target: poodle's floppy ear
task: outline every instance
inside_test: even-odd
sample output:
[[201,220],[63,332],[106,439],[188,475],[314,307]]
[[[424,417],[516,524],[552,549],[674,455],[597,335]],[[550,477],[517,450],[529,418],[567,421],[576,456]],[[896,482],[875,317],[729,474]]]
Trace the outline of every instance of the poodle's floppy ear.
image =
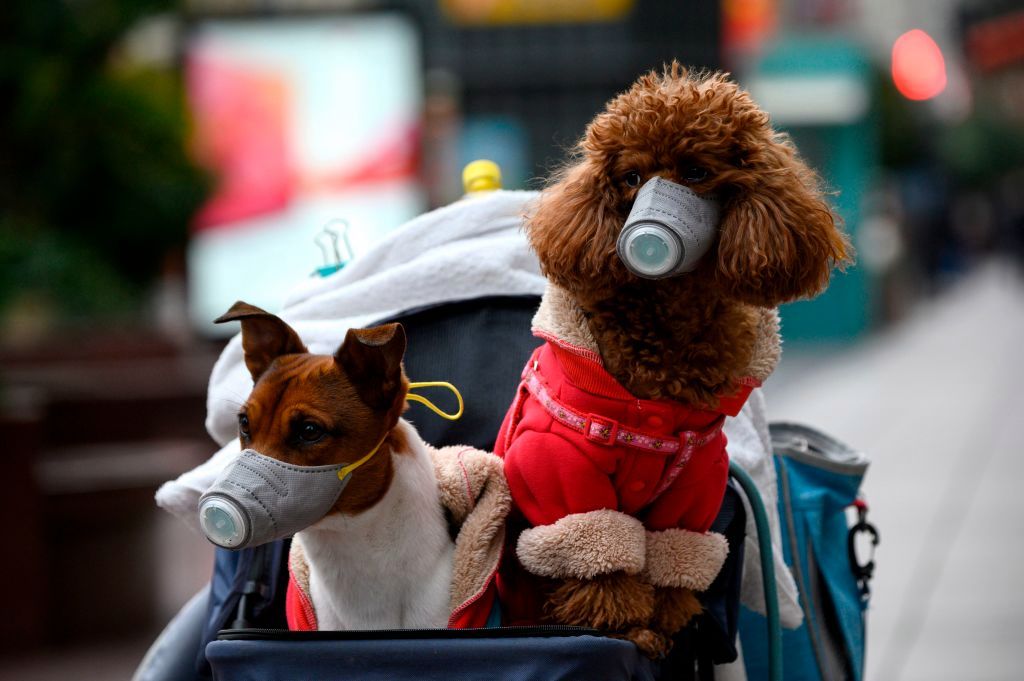
[[749,157],[747,167],[755,177],[753,186],[744,188],[727,203],[720,225],[716,273],[718,284],[734,298],[754,305],[769,306],[818,294],[827,286],[833,265],[845,266],[852,255],[852,248],[820,190],[817,175],[801,161],[786,138],[779,136],[776,140],[762,147]]
[[536,210],[528,219],[528,237],[539,258],[544,274],[556,284],[571,291],[580,291],[607,277],[609,264],[617,261],[614,256],[620,222],[609,202],[613,192],[608,183],[607,174],[596,167],[599,163],[585,156],[579,163],[566,169],[562,174],[560,180],[543,192]]

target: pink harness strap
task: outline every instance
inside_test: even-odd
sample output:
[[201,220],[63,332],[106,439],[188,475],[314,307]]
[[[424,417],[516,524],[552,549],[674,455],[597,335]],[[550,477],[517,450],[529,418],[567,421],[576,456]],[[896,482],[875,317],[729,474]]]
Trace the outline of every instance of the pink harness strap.
[[523,385],[539,404],[556,420],[564,425],[582,433],[588,439],[597,443],[611,446],[616,444],[656,453],[675,454],[681,450],[690,451],[704,445],[719,433],[724,422],[724,417],[717,419],[713,425],[702,431],[683,431],[677,439],[669,439],[623,428],[615,420],[595,414],[582,414],[552,396],[540,376],[529,364],[523,372]]
[[673,484],[692,457],[695,451],[707,444],[721,432],[726,417],[722,414],[710,427],[701,431],[682,431],[676,439],[669,439],[623,428],[616,420],[593,414],[582,414],[553,397],[533,364],[528,364],[523,373],[522,385],[530,394],[556,421],[583,434],[588,440],[607,446],[621,445],[649,452],[673,456],[661,478],[648,503],[657,499]]

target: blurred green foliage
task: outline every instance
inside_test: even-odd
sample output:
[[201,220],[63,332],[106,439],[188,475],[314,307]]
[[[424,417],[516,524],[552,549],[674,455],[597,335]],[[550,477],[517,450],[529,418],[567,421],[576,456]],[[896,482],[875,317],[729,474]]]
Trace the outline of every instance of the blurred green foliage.
[[1024,165],[1024,128],[1020,124],[1019,112],[1005,112],[984,76],[975,76],[971,81],[975,100],[966,119],[950,124],[938,120],[930,109],[931,103],[911,101],[899,93],[887,72],[876,73],[876,96],[881,122],[881,162],[884,167],[894,170],[904,170],[925,164],[936,164],[960,186],[983,189],[992,185],[1007,173]]
[[997,106],[984,102],[974,108],[972,115],[966,120],[950,129],[941,139],[939,148],[944,162],[958,182],[969,188],[984,189],[992,186],[1008,173],[1024,166],[1024,127],[1001,114]]
[[922,108],[922,104],[910,101],[897,90],[888,71],[878,68],[873,75],[873,91],[879,123],[879,161],[884,168],[895,170],[904,170],[926,161],[931,153],[930,144],[934,130],[928,114]]
[[10,0],[0,4],[0,203],[0,319],[27,299],[48,306],[62,320],[132,316],[167,253],[184,246],[189,219],[207,194],[209,181],[186,154],[187,123],[182,84],[177,70],[134,66],[119,56],[118,44],[128,30],[150,14],[177,11],[176,0]]

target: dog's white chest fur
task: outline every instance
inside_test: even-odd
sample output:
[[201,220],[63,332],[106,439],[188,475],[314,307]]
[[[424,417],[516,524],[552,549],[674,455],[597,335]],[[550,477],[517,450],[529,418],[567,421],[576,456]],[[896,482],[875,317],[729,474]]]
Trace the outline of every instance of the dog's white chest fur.
[[413,428],[400,419],[398,427],[403,429],[411,451],[393,456],[394,476],[389,490],[379,502],[367,511],[354,516],[330,515],[295,536],[304,549],[309,568],[310,594],[320,630],[445,627],[448,620],[454,545],[450,537],[439,497],[434,469],[428,453]]

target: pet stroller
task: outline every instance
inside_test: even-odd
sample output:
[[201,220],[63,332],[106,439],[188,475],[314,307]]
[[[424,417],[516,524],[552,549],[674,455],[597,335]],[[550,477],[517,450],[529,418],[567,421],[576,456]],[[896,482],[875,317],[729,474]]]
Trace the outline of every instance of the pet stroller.
[[[284,618],[288,539],[237,552],[218,549],[210,586],[188,603],[154,644],[134,677],[140,681],[203,679],[345,678],[350,679],[634,679],[743,678],[732,673],[715,674],[716,665],[737,659],[737,630],[741,621],[750,625],[742,641],[757,678],[782,679],[783,638],[769,518],[774,505],[763,506],[757,482],[739,466],[733,466],[733,477],[713,529],[728,537],[730,558],[704,597],[705,612],[678,636],[672,654],[659,664],[648,661],[630,642],[599,636],[595,631],[570,627],[503,628],[496,609],[487,629],[350,632],[288,632]],[[348,327],[400,321],[410,339],[404,365],[410,377],[450,380],[464,393],[466,416],[456,423],[426,418],[415,404],[407,414],[425,440],[438,447],[458,443],[490,450],[523,366],[538,341],[529,331],[545,283],[520,231],[520,216],[531,192],[496,192],[486,197],[466,199],[413,220],[341,271],[299,287],[282,313],[314,352],[331,352]],[[740,611],[749,510],[755,522],[765,617]],[[240,355],[237,340],[226,349],[211,380],[211,406],[219,384],[239,395]],[[198,485],[184,490],[179,479],[179,489],[161,489],[161,505],[194,522]],[[859,662],[844,639],[830,649],[839,671],[859,670]],[[220,419],[212,407],[207,428],[222,442],[233,436],[234,418]],[[811,451],[807,431],[790,436],[790,448]],[[825,635],[839,631],[833,623],[822,627],[814,642],[835,642]],[[853,673],[827,677],[823,671],[818,678],[860,678]]]

